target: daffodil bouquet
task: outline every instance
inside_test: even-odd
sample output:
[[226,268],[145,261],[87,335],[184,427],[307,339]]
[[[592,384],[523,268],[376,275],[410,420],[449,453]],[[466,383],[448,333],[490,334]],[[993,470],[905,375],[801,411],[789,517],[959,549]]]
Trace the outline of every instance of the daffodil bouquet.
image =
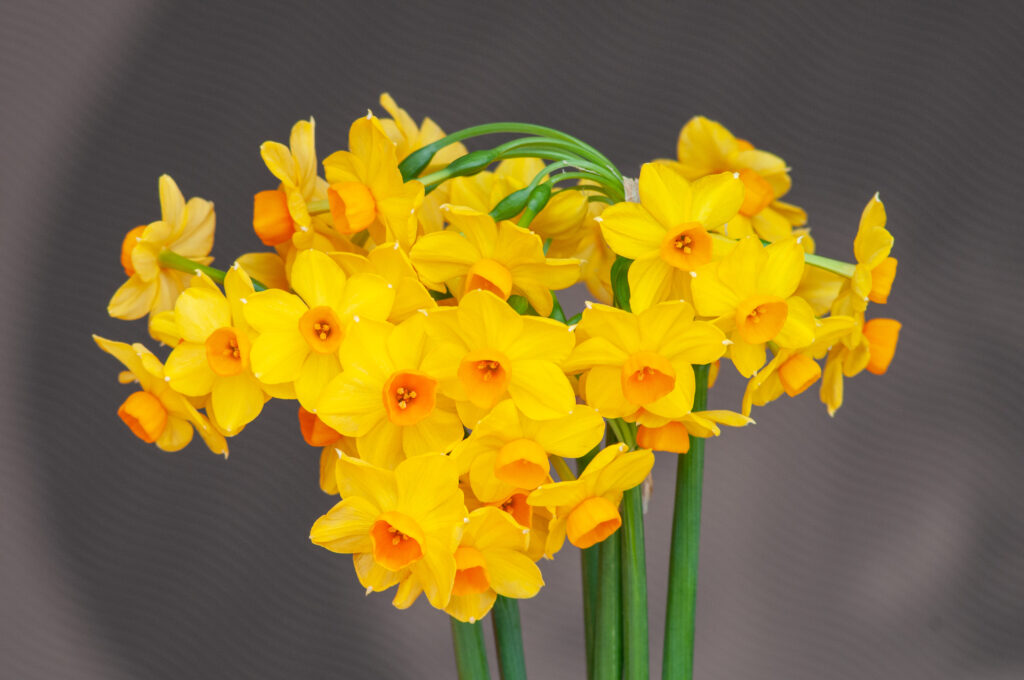
[[[394,589],[393,606],[407,609],[421,596],[450,616],[459,675],[464,678],[487,677],[481,622],[491,612],[502,678],[525,677],[517,599],[535,597],[545,584],[538,564],[559,554],[567,541],[581,550],[586,665],[592,678],[648,677],[644,494],[656,451],[678,454],[664,650],[664,678],[691,678],[704,442],[725,427],[750,426],[752,406],[803,393],[820,380],[820,398],[831,415],[843,401],[843,380],[861,372],[884,373],[894,354],[900,323],[867,316],[868,303],[885,304],[896,271],[884,208],[877,195],[867,202],[853,244],[853,263],[817,255],[803,209],[783,201],[792,184],[785,162],[700,116],[682,126],[674,159],[652,160],[631,180],[597,149],[569,135],[537,124],[493,123],[446,134],[429,117],[419,125],[386,94],[379,101],[390,117],[361,116],[350,125],[348,147],[317,161],[313,120],[296,122],[288,144],[266,141],[259,151],[274,180],[254,196],[253,230],[267,250],[240,255],[226,271],[213,268],[214,204],[184,196],[170,176],[159,178],[160,219],[126,233],[120,261],[128,278],[109,301],[109,314],[127,321],[147,317],[151,338],[171,349],[163,361],[142,345],[94,339],[125,366],[120,382],[137,384],[117,413],[134,434],[166,451],[181,450],[197,432],[211,451],[227,456],[229,439],[258,417],[269,399],[298,400],[298,426],[305,443],[319,449],[320,491],[339,498],[311,526],[312,543],[352,557],[356,576],[367,593]],[[748,382],[736,410],[708,409],[708,394],[724,357]],[[564,309],[556,293],[583,282],[594,300],[577,313]],[[462,142],[494,135],[507,141],[469,152]]]

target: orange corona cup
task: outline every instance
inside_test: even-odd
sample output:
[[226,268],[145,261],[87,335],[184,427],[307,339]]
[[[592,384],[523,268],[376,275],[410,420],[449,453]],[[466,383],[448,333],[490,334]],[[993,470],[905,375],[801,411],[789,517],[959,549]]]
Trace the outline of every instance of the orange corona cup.
[[295,230],[294,224],[288,208],[288,199],[286,193],[281,190],[268,190],[255,194],[254,201],[253,226],[256,234],[265,245],[270,246],[278,245],[290,239]]
[[868,371],[879,376],[886,372],[893,358],[898,340],[899,333],[902,324],[896,320],[880,318],[870,320],[864,324],[863,333],[870,343],[870,357],[867,367]]

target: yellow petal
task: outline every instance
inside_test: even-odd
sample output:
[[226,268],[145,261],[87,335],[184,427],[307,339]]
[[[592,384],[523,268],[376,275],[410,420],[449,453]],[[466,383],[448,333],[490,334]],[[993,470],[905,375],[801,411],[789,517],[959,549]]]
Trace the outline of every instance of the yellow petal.
[[557,456],[576,458],[586,453],[600,442],[604,432],[605,420],[589,406],[577,404],[567,417],[538,423],[535,440],[546,452]]
[[635,260],[629,268],[628,277],[630,292],[630,306],[635,313],[641,312],[658,303],[668,299],[672,286],[672,280],[675,269],[658,256],[650,256]]
[[253,341],[250,357],[253,373],[261,382],[272,383],[292,382],[298,377],[305,359],[310,352],[309,347],[298,328],[284,331],[269,331],[262,334]]
[[716,317],[728,315],[734,313],[740,302],[740,298],[735,291],[723,282],[719,277],[719,263],[711,263],[697,269],[692,285],[693,304],[700,315],[707,317]]
[[245,318],[249,325],[260,333],[288,331],[298,333],[298,320],[309,310],[299,297],[281,290],[274,289],[266,291],[258,292],[247,298],[244,309]]
[[297,171],[298,186],[300,187],[305,198],[311,198],[313,188],[317,173],[317,160],[315,150],[315,123],[312,118],[308,121],[299,121],[294,124],[291,131],[289,143],[290,149]]
[[[565,325],[554,320],[535,317],[519,317],[513,313],[516,318],[521,319],[521,333],[516,337],[513,332],[518,324],[511,318],[505,327],[507,335],[516,338],[506,350],[509,359],[515,361],[526,359],[544,359],[558,365],[567,359],[573,347],[574,337]],[[498,332],[498,328],[489,330],[490,333]]]
[[269,252],[251,252],[241,256],[236,260],[244,270],[251,276],[267,287],[287,290],[289,286],[285,271],[284,261],[277,253]]
[[173,416],[169,416],[164,430],[154,443],[159,448],[164,451],[173,452],[180,450],[189,444],[193,437],[194,431],[193,426],[186,420],[182,418]]
[[583,312],[577,332],[582,339],[595,338],[604,338],[627,353],[632,354],[640,350],[640,338],[637,317],[623,310],[606,305],[593,304],[588,306]]
[[185,222],[184,229],[178,237],[169,244],[170,249],[182,256],[192,259],[199,259],[209,254],[213,246],[215,229],[215,217],[213,203],[200,198],[190,198],[185,207]]
[[264,394],[258,383],[249,372],[243,372],[236,375],[227,377],[218,377],[213,384],[211,394],[211,403],[216,422],[226,433],[234,433],[240,430],[259,415],[265,402]]
[[452,411],[442,410],[438,407],[429,417],[413,426],[402,428],[402,446],[407,455],[412,456],[435,452],[446,453],[452,449],[464,436],[462,424],[457,415]]
[[370,273],[362,273],[350,277],[344,287],[344,293],[336,308],[337,312],[344,316],[354,315],[362,319],[368,319],[376,321],[385,321],[391,313],[395,298],[395,288],[380,276]]
[[755,285],[759,293],[784,298],[789,297],[798,288],[804,269],[804,250],[794,237],[770,245],[765,250],[766,258]]
[[630,415],[636,410],[637,406],[629,402],[623,394],[620,368],[614,367],[597,366],[590,370],[586,375],[584,386],[587,403],[599,411],[604,418],[615,418]]
[[334,552],[343,553],[364,553],[371,552],[373,548],[369,532],[380,513],[378,509],[364,497],[350,497],[341,501],[325,514],[316,520],[310,531],[310,540],[314,543]]
[[749,378],[764,365],[766,358],[766,352],[764,343],[751,344],[744,341],[737,332],[732,337],[733,343],[730,347],[730,356],[739,373],[745,377]]
[[492,608],[497,596],[495,589],[489,589],[483,592],[464,595],[453,595],[445,609],[446,613],[456,620],[468,623],[474,623],[480,621]]
[[216,329],[231,326],[230,308],[222,293],[203,287],[192,287],[179,295],[175,304],[175,318],[182,336],[186,341],[194,343],[203,343]]
[[509,372],[508,393],[519,409],[528,417],[541,420],[565,416],[571,411],[575,403],[575,395],[566,375],[551,362],[540,360],[521,360],[513,363]]
[[332,428],[347,436],[360,437],[366,434],[386,416],[382,400],[382,383],[375,384],[366,382],[355,375],[343,373],[331,381],[324,389],[317,407],[317,415]]
[[298,169],[289,148],[279,142],[267,141],[261,145],[260,150],[261,156],[267,167],[274,176],[287,186],[294,187],[298,186]]
[[638,450],[619,454],[606,466],[600,470],[593,489],[595,495],[603,495],[624,491],[639,485],[649,475],[654,463],[654,454],[649,450]]
[[669,165],[660,163],[645,163],[641,169],[639,180],[639,195],[641,204],[664,228],[671,229],[691,220],[691,186],[679,172]]
[[807,302],[801,298],[795,296],[788,299],[788,312],[783,326],[774,339],[781,347],[792,348],[804,347],[814,342],[815,335],[816,321],[813,310]]
[[147,282],[135,273],[123,284],[116,291],[108,304],[108,314],[112,317],[127,320],[139,319],[149,313],[157,294],[158,285],[155,281]]
[[428,538],[427,543],[427,549],[419,560],[411,566],[412,572],[419,581],[424,593],[433,607],[443,609],[449,602],[456,572],[456,567],[453,553],[445,550],[440,546],[430,546],[435,542]]
[[563,367],[566,372],[572,374],[600,365],[613,366],[620,366],[629,358],[627,353],[607,339],[602,337],[593,337],[577,345]]
[[701,178],[692,184],[692,207],[687,221],[697,221],[704,225],[706,229],[712,230],[732,219],[736,214],[743,201],[744,193],[743,183],[730,172],[726,172]]
[[530,598],[536,595],[544,584],[543,578],[539,569],[534,562],[521,552],[508,549],[498,549],[484,552],[487,575],[492,587],[497,593],[506,597],[517,598]]
[[164,174],[159,179],[158,185],[161,208],[162,220],[171,227],[173,233],[177,232],[184,221],[185,211],[185,203],[183,195],[174,180],[168,175]]
[[321,306],[338,307],[344,293],[346,278],[340,267],[325,253],[315,250],[305,250],[297,254],[291,272],[291,287],[306,303],[311,308]]
[[444,231],[425,235],[417,241],[410,251],[410,259],[422,277],[427,281],[439,283],[465,274],[473,263],[481,258],[481,254],[467,239],[451,231]]
[[666,227],[661,224],[641,205],[634,203],[619,203],[609,207],[600,215],[600,226],[602,235],[609,248],[617,254],[632,259],[636,259],[659,252],[666,233]]
[[186,342],[175,347],[167,359],[164,373],[168,377],[171,388],[186,395],[197,397],[209,394],[216,376],[209,366],[205,345],[191,342]]
[[338,459],[336,470],[336,482],[342,498],[361,497],[370,500],[376,508],[382,509],[395,507],[398,495],[394,472],[376,467],[362,460],[341,454]]
[[319,408],[319,401],[328,383],[341,373],[341,365],[338,359],[337,353],[323,354],[311,352],[305,358],[294,384],[296,397],[301,405],[308,410],[313,411]]
[[539,506],[565,508],[570,509],[587,498],[588,491],[586,482],[578,480],[560,482],[544,485],[531,492],[527,498],[527,503],[532,506]]

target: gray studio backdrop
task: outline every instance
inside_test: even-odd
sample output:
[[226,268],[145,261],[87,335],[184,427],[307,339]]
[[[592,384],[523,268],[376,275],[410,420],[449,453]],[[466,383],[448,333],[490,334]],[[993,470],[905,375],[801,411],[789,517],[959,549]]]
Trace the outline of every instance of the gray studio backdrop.
[[[1018,3],[859,4],[717,3],[711,6],[600,4],[482,4],[327,3],[291,10],[276,2],[173,2],[106,0],[99,2],[5,2],[0,10],[0,77],[3,361],[0,466],[0,678],[421,678],[453,675],[447,619],[424,604],[398,613],[385,595],[363,596],[348,560],[309,544],[308,528],[332,502],[316,488],[317,453],[296,436],[294,406],[275,404],[234,442],[228,463],[194,444],[180,454],[165,454],[138,442],[114,415],[127,390],[116,383],[117,364],[91,345],[90,332],[130,341],[144,338],[144,327],[106,319],[105,303],[122,278],[117,252],[124,231],[158,216],[156,177],[168,171],[185,191],[217,202],[219,262],[258,246],[250,230],[252,193],[272,185],[257,152],[262,140],[286,139],[292,122],[315,115],[321,154],[343,146],[348,124],[388,89],[416,118],[429,114],[448,129],[507,118],[556,126],[596,144],[631,175],[643,160],[671,154],[680,125],[692,114],[705,113],[787,160],[793,168],[792,200],[808,209],[821,253],[847,256],[862,206],[877,189],[885,200],[901,269],[886,313],[906,323],[896,358],[886,377],[863,376],[847,384],[847,405],[831,420],[812,394],[754,412],[759,424],[710,443],[707,463],[696,665],[700,679],[1024,678],[1024,504],[1020,425],[1021,266],[1022,6]],[[548,587],[522,606],[529,670],[535,678],[582,677],[577,553],[571,547],[543,567]],[[659,669],[674,458],[660,453],[648,525],[653,667]],[[712,405],[736,407],[740,381],[725,380]]]

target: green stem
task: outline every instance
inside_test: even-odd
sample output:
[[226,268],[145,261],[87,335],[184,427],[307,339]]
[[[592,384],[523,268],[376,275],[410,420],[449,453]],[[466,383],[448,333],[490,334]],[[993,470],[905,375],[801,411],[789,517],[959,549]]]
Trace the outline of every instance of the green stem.
[[622,621],[621,542],[618,536],[612,535],[599,544],[599,571],[597,579],[597,590],[593,652],[593,680],[620,680],[622,675]]
[[[219,284],[223,284],[226,275],[225,271],[195,262],[170,250],[165,249],[161,251],[158,257],[158,263],[164,267],[191,274],[201,272]],[[255,279],[250,277],[256,292],[268,289],[265,285]]]
[[[600,545],[581,550],[581,576],[583,596],[583,610],[587,674],[587,678],[593,678],[594,668],[594,652],[595,622],[597,602],[599,563]],[[576,461],[577,475],[582,474],[586,467],[601,449],[600,443],[596,447]]]
[[806,263],[851,279],[856,268],[855,264],[845,262],[817,255],[805,253],[804,258]]
[[621,537],[622,549],[622,573],[624,676],[625,680],[647,680],[649,672],[648,608],[644,529],[641,486],[626,490],[623,497]]
[[526,680],[526,669],[522,638],[520,615],[517,600],[498,595],[492,610],[494,634],[501,680]]
[[489,671],[481,622],[466,623],[450,618],[454,650],[459,680],[489,680]]
[[[690,680],[693,673],[694,641],[704,457],[704,439],[691,436],[689,452],[678,457],[677,477],[670,554],[665,635],[663,657],[663,678]],[[694,366],[696,389],[692,411],[699,411],[707,408],[707,388],[710,365]]]
[[[597,149],[575,137],[549,127],[531,124],[512,122],[497,122],[467,128],[455,132],[424,147],[431,155],[442,148],[454,143],[477,136],[505,133],[534,135],[569,142],[576,146],[582,155],[613,170],[621,180],[622,176],[608,158],[601,154]],[[424,150],[420,149],[409,156],[418,155]]]

